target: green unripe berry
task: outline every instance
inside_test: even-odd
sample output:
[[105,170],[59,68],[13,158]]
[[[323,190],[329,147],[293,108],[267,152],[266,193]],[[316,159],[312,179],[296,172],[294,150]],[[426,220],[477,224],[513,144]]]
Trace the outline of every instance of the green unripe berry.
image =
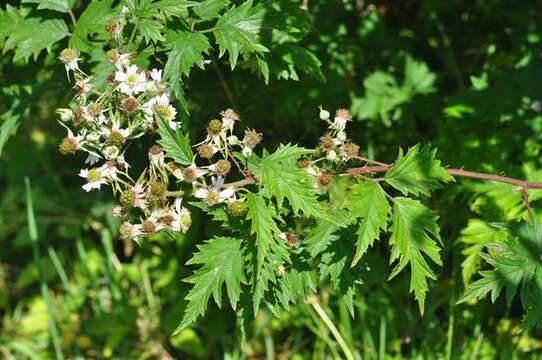
[[222,130],[222,123],[220,120],[214,119],[210,121],[207,128],[209,135],[219,135]]
[[228,214],[233,217],[240,217],[246,212],[247,208],[246,204],[244,202],[238,201],[235,201],[228,203]]
[[135,195],[134,191],[130,190],[125,190],[120,196],[120,203],[123,207],[127,208],[132,207],[135,199]]

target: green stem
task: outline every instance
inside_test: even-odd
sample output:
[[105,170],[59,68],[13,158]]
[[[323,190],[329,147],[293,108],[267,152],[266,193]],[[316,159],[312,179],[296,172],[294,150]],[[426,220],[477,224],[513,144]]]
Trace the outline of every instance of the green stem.
[[54,320],[54,314],[52,306],[49,300],[47,284],[45,280],[43,271],[40,260],[40,253],[38,241],[38,234],[34,211],[32,197],[30,181],[28,177],[25,177],[25,183],[27,207],[27,214],[29,233],[32,246],[33,259],[38,271],[38,275],[42,296],[46,305],[48,316],[48,325],[51,336],[54,349],[57,360],[63,360],[64,358],[61,348],[59,337]]
[[75,28],[76,24],[76,19],[74,14],[72,10],[68,10],[70,11],[68,12],[71,20]]
[[317,300],[315,296],[309,296],[307,300],[308,300],[309,304],[313,307],[315,311],[325,324],[333,335],[345,355],[347,360],[354,360],[353,354],[344,340],[339,331]]

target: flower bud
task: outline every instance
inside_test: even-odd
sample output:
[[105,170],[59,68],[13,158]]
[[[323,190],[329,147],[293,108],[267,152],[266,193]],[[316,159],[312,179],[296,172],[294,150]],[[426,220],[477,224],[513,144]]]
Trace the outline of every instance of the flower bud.
[[63,122],[67,122],[73,119],[73,112],[71,109],[65,108],[60,108],[62,109],[57,109],[56,112],[57,113],[60,115],[61,119]]
[[253,152],[252,149],[246,146],[244,147],[243,147],[242,151],[242,155],[247,158],[251,156],[252,156]]
[[233,135],[232,135],[227,138],[227,141],[230,146],[231,145],[237,145],[239,142],[239,140],[237,136]]
[[332,150],[328,151],[326,155],[326,159],[330,161],[335,161],[337,159],[337,155],[335,151],[336,150]]
[[106,147],[102,150],[104,157],[108,160],[112,160],[116,159],[119,154],[120,151],[118,147],[114,145],[111,145]]
[[330,117],[330,113],[326,110],[324,110],[320,105],[320,110],[319,115],[320,119],[325,121],[326,119],[327,121]]

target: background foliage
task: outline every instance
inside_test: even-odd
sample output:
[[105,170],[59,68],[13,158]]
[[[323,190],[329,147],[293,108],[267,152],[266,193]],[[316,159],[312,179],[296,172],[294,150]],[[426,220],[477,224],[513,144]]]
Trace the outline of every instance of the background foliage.
[[[186,235],[173,238],[162,233],[140,246],[119,240],[116,221],[110,216],[111,198],[109,193],[82,194],[76,171],[82,159],[61,156],[56,149],[65,132],[56,122],[55,108],[64,107],[72,95],[63,67],[55,58],[68,45],[81,51],[89,69],[108,68],[103,49],[108,44],[103,22],[117,16],[123,3],[135,14],[127,28],[138,27],[132,42],[139,48],[138,64],[165,66],[164,75],[174,89],[183,112],[183,129],[198,138],[204,134],[206,122],[227,106],[238,110],[245,125],[262,130],[268,148],[275,149],[280,143],[297,142],[303,146],[315,146],[321,133],[317,107],[324,103],[326,108],[349,107],[356,120],[348,132],[366,156],[387,162],[394,161],[399,145],[405,149],[420,141],[437,147],[442,164],[542,181],[540,158],[542,130],[540,40],[541,6],[540,2],[478,1],[307,1],[305,11],[298,1],[125,1],[10,1],[0,9],[0,150],[0,300],[0,353],[7,358],[54,358],[54,338],[65,357],[168,358],[342,358],[341,348],[310,303],[299,302],[273,316],[272,310],[262,308],[242,349],[235,315],[210,304],[207,317],[172,337],[185,308],[189,284],[183,281],[197,268],[196,246],[219,246],[203,242],[219,232],[220,223],[193,208],[194,224]],[[421,199],[439,215],[443,267],[433,268],[439,281],[429,280],[424,316],[409,291],[410,275],[405,272],[386,282],[393,269],[388,264],[388,245],[377,241],[363,257],[364,268],[348,269],[354,235],[340,232],[329,239],[345,243],[341,258],[318,247],[318,238],[307,239],[309,254],[321,256],[320,274],[330,274],[318,294],[319,301],[357,358],[535,358],[542,347],[540,330],[521,331],[522,296],[536,304],[540,297],[536,289],[522,287],[514,298],[515,287],[493,304],[488,298],[466,297],[466,302],[456,305],[480,268],[490,271],[511,264],[490,249],[517,250],[520,264],[533,249],[520,247],[506,237],[507,232],[539,242],[539,229],[523,230],[520,222],[497,228],[490,224],[524,219],[527,214],[520,193],[510,185],[462,180]],[[334,295],[343,283],[336,281],[338,273],[351,274],[365,283],[348,299]],[[24,176],[31,178],[34,222],[28,222]],[[223,239],[221,252],[237,245],[233,239]],[[541,194],[532,191],[531,202],[536,212]],[[523,276],[539,278],[537,270],[523,272]],[[356,215],[356,200],[350,199],[350,212]],[[333,223],[316,230],[330,234]],[[130,150],[145,155],[145,145]],[[344,196],[340,183],[333,196]],[[57,337],[47,323],[55,320]],[[236,267],[236,258],[223,265]]]

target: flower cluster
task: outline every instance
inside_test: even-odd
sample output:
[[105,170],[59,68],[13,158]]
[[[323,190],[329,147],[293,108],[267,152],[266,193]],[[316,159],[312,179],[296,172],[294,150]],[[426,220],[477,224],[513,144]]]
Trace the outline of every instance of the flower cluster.
[[[247,176],[247,171],[233,154],[240,153],[246,158],[252,156],[254,148],[262,141],[262,135],[254,130],[246,130],[241,140],[234,134],[234,126],[241,119],[231,108],[220,112],[220,119],[211,120],[208,125],[206,138],[194,146],[197,151],[190,166],[186,166],[173,162],[166,162],[166,155],[159,145],[152,145],[148,150],[149,165],[137,176],[133,177],[130,163],[126,158],[126,151],[131,141],[146,136],[154,136],[159,124],[168,124],[172,131],[178,131],[181,124],[176,119],[177,112],[172,102],[169,88],[162,80],[162,69],[144,70],[137,65],[135,55],[112,49],[105,54],[115,69],[107,78],[107,83],[101,87],[79,67],[80,58],[75,50],[68,48],[61,52],[59,59],[65,66],[69,78],[73,76],[75,95],[71,107],[56,110],[60,117],[60,124],[66,128],[68,134],[59,145],[59,153],[70,155],[80,151],[87,154],[86,167],[80,170],[79,174],[84,180],[82,187],[86,192],[100,190],[102,186],[110,186],[119,203],[113,209],[114,216],[121,218],[122,224],[119,231],[122,238],[136,240],[163,230],[186,232],[191,224],[191,213],[183,204],[183,197],[192,196],[201,200],[209,207],[224,203],[231,216],[242,216],[246,210],[243,200],[238,194],[240,189],[225,182],[228,176]],[[110,21],[104,25],[112,38],[119,40],[120,23]]]
[[304,169],[316,179],[315,185],[319,188],[325,190],[332,184],[333,178],[332,172],[337,166],[350,160],[362,160],[359,156],[359,146],[346,137],[346,124],[352,120],[352,118],[348,110],[342,109],[337,110],[333,119],[328,111],[320,108],[319,118],[328,124],[326,132],[320,139],[319,146],[311,159],[305,158],[299,159],[298,166]]
[[[186,232],[191,224],[191,213],[183,204],[183,198],[191,196],[203,202],[207,207],[224,206],[232,217],[240,217],[247,211],[242,192],[248,190],[239,185],[251,183],[236,180],[244,179],[259,180],[249,171],[248,160],[253,155],[255,147],[262,141],[262,134],[252,129],[246,129],[241,137],[236,136],[236,125],[241,119],[233,109],[227,109],[219,113],[219,118],[208,121],[206,138],[193,146],[196,153],[188,164],[167,161],[165,152],[157,143],[148,148],[148,165],[135,177],[126,153],[131,141],[147,136],[151,137],[169,126],[173,133],[180,131],[180,122],[176,121],[177,113],[168,86],[163,82],[161,69],[146,70],[138,67],[136,55],[112,49],[105,54],[115,69],[108,75],[106,85],[101,85],[79,67],[80,58],[75,50],[68,48],[60,52],[59,59],[64,65],[69,78],[73,76],[75,95],[71,107],[57,110],[61,125],[67,129],[67,135],[59,145],[59,151],[66,156],[81,151],[87,153],[86,166],[78,174],[84,179],[83,190],[88,192],[110,186],[118,201],[112,213],[123,221],[119,231],[122,238],[136,240],[163,230]],[[359,160],[359,146],[346,138],[346,125],[352,118],[346,109],[338,109],[332,121],[329,112],[320,107],[320,118],[327,123],[326,134],[321,137],[319,146],[310,158],[299,159],[298,166],[305,169],[315,180],[315,186],[324,192],[332,183],[334,171],[350,160]],[[122,48],[123,21],[109,20],[105,26],[112,39]],[[295,234],[285,233],[280,237],[292,247],[297,243]]]

